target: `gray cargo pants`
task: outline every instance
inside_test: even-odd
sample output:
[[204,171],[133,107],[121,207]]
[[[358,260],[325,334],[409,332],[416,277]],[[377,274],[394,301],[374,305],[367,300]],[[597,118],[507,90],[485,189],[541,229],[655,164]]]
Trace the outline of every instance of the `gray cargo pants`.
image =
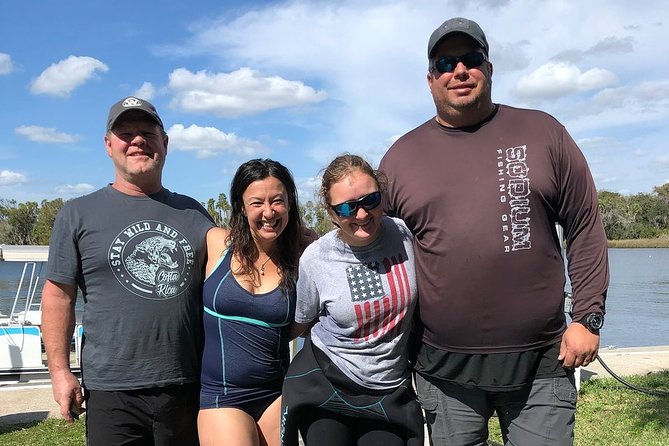
[[527,388],[515,391],[495,392],[466,388],[456,384],[441,380],[428,381],[420,375],[416,375],[416,388],[419,401],[423,408],[430,438],[430,446],[485,446],[488,438],[488,421],[496,411],[506,446],[572,446],[574,438],[574,426],[577,394],[573,373],[569,377],[537,379]]

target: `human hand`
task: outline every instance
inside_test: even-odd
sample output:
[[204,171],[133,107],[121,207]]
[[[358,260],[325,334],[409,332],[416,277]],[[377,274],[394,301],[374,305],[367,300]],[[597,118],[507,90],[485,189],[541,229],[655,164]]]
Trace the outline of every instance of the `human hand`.
[[586,327],[581,324],[576,322],[572,322],[563,335],[562,338],[558,360],[562,362],[564,367],[569,368],[574,368],[588,365],[596,359],[599,347],[600,336],[590,332]]
[[80,416],[85,410],[82,406],[84,401],[81,385],[75,375],[69,370],[65,371],[52,372],[51,378],[53,395],[56,402],[60,407],[60,414],[67,422],[72,422]]

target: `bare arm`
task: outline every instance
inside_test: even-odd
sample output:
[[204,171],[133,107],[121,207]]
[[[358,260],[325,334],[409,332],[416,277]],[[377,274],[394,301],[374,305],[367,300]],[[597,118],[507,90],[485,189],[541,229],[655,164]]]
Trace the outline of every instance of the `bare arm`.
[[59,405],[61,414],[68,422],[73,420],[72,414],[77,415],[82,412],[83,397],[80,383],[76,376],[70,370],[70,346],[75,323],[75,305],[77,293],[77,286],[54,282],[47,280],[44,286],[42,296],[42,329],[50,376],[51,376],[54,399]]
[[290,339],[292,340],[300,336],[302,336],[306,333],[310,331],[313,326],[318,322],[318,317],[312,321],[308,323],[298,323],[293,321],[290,328]]

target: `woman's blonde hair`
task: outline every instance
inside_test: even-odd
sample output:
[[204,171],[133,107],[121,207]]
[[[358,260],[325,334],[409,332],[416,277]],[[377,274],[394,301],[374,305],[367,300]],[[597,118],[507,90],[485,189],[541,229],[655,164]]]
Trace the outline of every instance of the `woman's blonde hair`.
[[338,182],[356,170],[368,175],[374,179],[380,192],[385,192],[387,187],[387,177],[380,171],[373,169],[369,163],[360,156],[346,153],[336,157],[323,171],[321,186],[319,190],[319,198],[322,204],[328,209],[330,205],[330,190],[333,184]]

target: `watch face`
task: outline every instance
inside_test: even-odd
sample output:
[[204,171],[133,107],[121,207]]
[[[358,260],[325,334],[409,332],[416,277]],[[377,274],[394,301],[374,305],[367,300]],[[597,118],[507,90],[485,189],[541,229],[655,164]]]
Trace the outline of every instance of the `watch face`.
[[591,313],[586,316],[585,321],[586,325],[592,330],[598,330],[602,328],[604,321],[604,319],[603,315],[596,313]]

